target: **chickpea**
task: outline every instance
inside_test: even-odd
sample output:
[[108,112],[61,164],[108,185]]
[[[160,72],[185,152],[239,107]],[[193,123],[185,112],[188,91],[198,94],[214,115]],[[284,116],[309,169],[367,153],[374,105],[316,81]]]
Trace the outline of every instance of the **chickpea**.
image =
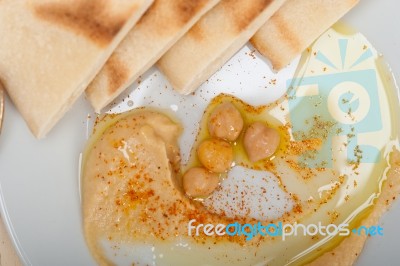
[[217,174],[209,172],[208,170],[202,167],[193,167],[186,172],[183,177],[183,187],[186,194],[191,197],[195,197],[208,196],[218,187],[219,183],[219,177]]
[[197,154],[200,161],[204,167],[213,172],[217,173],[221,173],[227,171],[231,166],[234,157],[233,153],[233,149],[229,143],[225,141],[216,139],[209,139],[211,140],[206,140],[202,142],[199,146],[197,150]]
[[279,145],[280,139],[279,133],[275,129],[267,127],[266,125],[260,122],[255,122],[249,126],[245,133],[244,138],[244,146],[250,161],[255,162],[269,157],[273,155],[277,149]]
[[208,123],[208,128],[210,135],[217,138],[224,139],[229,141],[233,141],[237,139],[241,132],[243,128],[243,123],[244,125],[243,119],[240,113],[232,103],[228,102],[224,103],[215,108],[215,110],[211,114]]

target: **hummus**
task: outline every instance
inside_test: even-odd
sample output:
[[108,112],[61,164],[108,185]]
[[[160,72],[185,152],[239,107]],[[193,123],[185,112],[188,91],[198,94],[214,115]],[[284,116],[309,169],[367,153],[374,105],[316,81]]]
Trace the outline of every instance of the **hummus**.
[[[248,264],[253,265],[274,257],[278,254],[283,254],[292,249],[298,240],[294,238],[284,241],[268,237],[256,237],[247,243],[243,237],[209,236],[202,234],[195,236],[188,236],[188,222],[193,219],[204,224],[254,223],[254,219],[237,217],[231,219],[206,209],[203,204],[189,199],[183,195],[179,180],[180,157],[177,141],[182,129],[178,124],[165,115],[154,110],[138,109],[127,113],[108,118],[97,125],[84,156],[82,188],[83,188],[83,215],[85,236],[89,247],[97,262],[102,265],[121,264],[147,265],[155,263],[162,265],[181,265],[198,264],[219,265],[224,264],[241,265],[244,261]],[[383,185],[384,197],[380,197],[370,215],[363,222],[366,226],[375,224],[381,214],[400,190],[400,186],[396,185],[400,162],[400,155],[396,150],[392,155],[390,161],[391,170],[387,173],[387,180]],[[312,265],[320,265],[335,261],[338,263],[351,264],[359,254],[366,237],[353,235],[346,239],[338,246],[315,260]],[[307,257],[310,258],[323,254],[321,250]],[[358,245],[349,248],[354,242]],[[307,249],[308,244],[302,248]]]
[[[133,239],[139,241],[149,240],[150,237],[168,238],[168,227],[173,228],[179,225],[179,214],[182,208],[189,208],[189,203],[173,185],[174,175],[179,163],[179,150],[177,146],[177,140],[181,131],[180,126],[165,116],[154,111],[137,110],[108,128],[91,146],[85,155],[85,163],[83,171],[83,210],[85,235],[90,249],[95,257],[100,262],[105,263],[109,261],[103,254],[101,244],[102,239],[112,240],[118,239],[123,241]],[[164,225],[162,231],[159,224],[166,217],[174,214],[175,218],[168,221],[168,225]],[[162,202],[164,207],[158,205]]]

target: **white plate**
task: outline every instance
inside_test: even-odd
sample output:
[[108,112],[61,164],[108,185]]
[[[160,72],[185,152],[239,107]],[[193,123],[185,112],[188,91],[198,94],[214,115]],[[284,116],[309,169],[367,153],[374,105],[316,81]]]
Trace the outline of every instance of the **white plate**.
[[[82,97],[49,135],[45,140],[38,141],[31,135],[24,122],[11,103],[7,100],[4,128],[0,140],[0,164],[1,214],[24,264],[41,265],[95,265],[84,241],[81,225],[81,214],[79,194],[78,165],[79,155],[84,146],[87,129],[87,115],[91,113],[89,105]],[[397,12],[399,5],[395,0],[387,0],[379,1],[365,0],[343,20],[364,34],[377,49],[384,54],[398,80],[400,75],[400,32],[394,28],[400,21]],[[380,224],[385,228],[385,236],[370,238],[357,264],[362,265],[395,265],[399,258],[397,240],[400,239],[400,233],[396,223],[400,214],[400,205],[397,201],[390,211],[382,218]],[[219,83],[218,78],[214,77],[215,84],[221,84],[229,79],[235,92],[246,100],[252,99],[248,88],[263,89],[263,85],[249,78],[250,69],[248,67],[252,59],[243,53],[249,48],[245,47],[218,75],[223,75],[223,81]],[[259,60],[259,66],[256,70],[260,75],[264,72],[267,80],[272,75],[262,60]],[[280,86],[271,86],[264,91],[271,101],[283,91],[272,90]],[[154,68],[144,75],[154,79]],[[187,102],[196,101],[200,105],[202,101],[191,96]],[[145,104],[150,98],[143,99],[133,105]],[[147,88],[142,84],[143,94]],[[118,106],[128,105],[127,101]],[[170,106],[175,103],[164,102]],[[207,83],[204,88],[212,85]],[[161,78],[159,73],[156,78]],[[191,112],[189,107],[187,112]]]

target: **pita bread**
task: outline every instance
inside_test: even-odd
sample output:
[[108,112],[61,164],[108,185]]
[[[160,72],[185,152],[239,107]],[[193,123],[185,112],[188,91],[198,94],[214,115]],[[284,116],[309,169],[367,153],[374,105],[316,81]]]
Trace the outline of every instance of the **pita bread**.
[[[380,218],[389,208],[391,204],[400,194],[400,152],[395,148],[390,156],[390,169],[387,173],[385,182],[383,183],[379,197],[375,201],[370,213],[361,223],[364,226],[368,227],[377,225]],[[352,234],[344,239],[337,247],[323,254],[308,265],[311,266],[323,266],[327,265],[338,266],[342,266],[353,265],[361,253],[365,243],[368,238],[365,234],[361,235]]]
[[136,26],[132,29],[113,53],[103,68],[89,86],[86,92],[88,98],[97,113],[115,98],[141,75],[146,71],[186,32],[187,32],[200,17],[220,1],[218,0],[156,0],[152,6],[140,20]]
[[38,138],[44,137],[47,133],[70,107],[91,81],[117,45],[151,4],[153,0],[132,0],[126,1],[104,0],[3,0],[0,3],[0,33],[2,37],[0,41],[0,76],[9,95],[29,126],[34,135]]
[[279,70],[288,64],[298,55],[303,51],[316,39],[353,7],[358,3],[358,0],[346,0],[342,1],[328,0],[288,0],[261,28],[250,40],[253,46],[262,54],[270,60],[274,69]]
[[220,3],[198,21],[185,36],[181,39],[162,57],[158,63],[159,68],[166,76],[176,91],[183,94],[188,94],[194,91],[214,73],[240,49],[249,39],[286,0],[255,0],[250,2],[245,0],[222,0]]

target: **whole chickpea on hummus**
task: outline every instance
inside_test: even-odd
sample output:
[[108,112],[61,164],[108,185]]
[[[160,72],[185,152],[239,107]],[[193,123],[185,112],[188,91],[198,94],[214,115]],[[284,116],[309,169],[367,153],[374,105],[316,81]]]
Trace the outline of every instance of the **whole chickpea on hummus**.
[[[235,153],[240,153],[235,147],[242,146],[250,162],[252,163],[269,158],[275,153],[278,148],[280,140],[280,136],[277,130],[270,128],[263,122],[256,122],[246,125],[241,113],[233,103],[229,101],[229,96],[223,96],[215,99],[226,99],[221,101],[215,108],[209,107],[208,110],[212,110],[208,117],[205,115],[203,120],[207,120],[207,131],[203,128],[203,135],[199,134],[197,141],[198,145],[196,150],[196,154],[192,154],[192,160],[196,157],[200,165],[193,167],[186,171],[183,177],[184,190],[188,196],[196,198],[210,195],[217,187],[219,179],[222,179],[235,163]],[[247,127],[245,131],[243,127]],[[197,189],[197,193],[193,192]]]

